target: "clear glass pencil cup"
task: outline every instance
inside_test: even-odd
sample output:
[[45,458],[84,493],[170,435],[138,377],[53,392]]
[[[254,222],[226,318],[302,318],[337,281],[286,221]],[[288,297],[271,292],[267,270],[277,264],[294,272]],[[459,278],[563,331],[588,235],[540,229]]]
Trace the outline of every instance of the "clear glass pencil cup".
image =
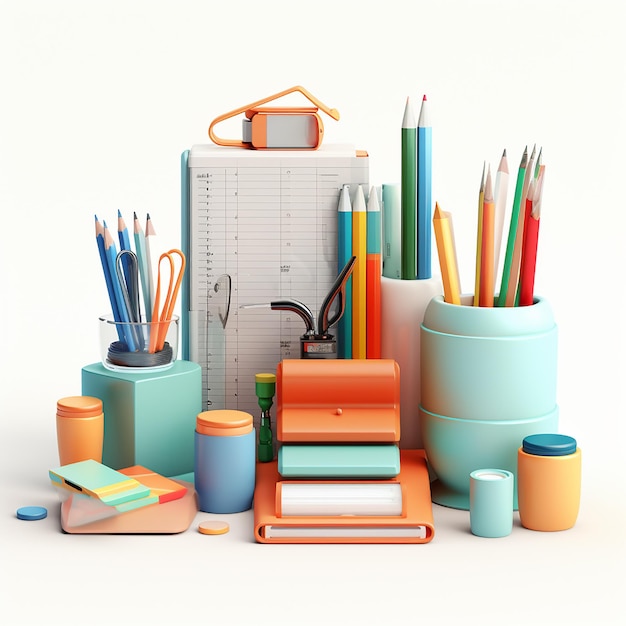
[[171,367],[177,358],[179,335],[179,317],[174,314],[170,320],[158,321],[124,322],[116,321],[112,315],[101,315],[99,319],[99,337],[101,360],[105,368],[115,371],[149,371],[162,370]]

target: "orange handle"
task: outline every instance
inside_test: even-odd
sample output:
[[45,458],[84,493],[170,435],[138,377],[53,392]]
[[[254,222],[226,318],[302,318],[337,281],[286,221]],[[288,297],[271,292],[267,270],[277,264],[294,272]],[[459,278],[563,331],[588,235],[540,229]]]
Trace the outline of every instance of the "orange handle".
[[329,108],[316,98],[302,86],[295,86],[278,93],[239,108],[215,118],[211,123],[208,130],[209,137],[215,144],[224,146],[249,147],[248,144],[240,140],[224,139],[217,136],[214,131],[214,127],[219,123],[234,116],[242,113],[246,113],[250,110],[276,99],[280,98],[294,92],[298,91],[311,101],[316,106],[335,120],[339,120],[340,115],[337,109]]

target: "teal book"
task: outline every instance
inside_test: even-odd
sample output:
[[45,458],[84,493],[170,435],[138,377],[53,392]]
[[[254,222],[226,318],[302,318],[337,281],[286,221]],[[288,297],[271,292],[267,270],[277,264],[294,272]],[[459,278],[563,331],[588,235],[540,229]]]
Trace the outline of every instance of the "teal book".
[[278,452],[278,470],[280,475],[285,478],[307,478],[382,479],[396,477],[400,471],[400,452],[398,446],[394,444],[380,444],[312,445],[283,444]]

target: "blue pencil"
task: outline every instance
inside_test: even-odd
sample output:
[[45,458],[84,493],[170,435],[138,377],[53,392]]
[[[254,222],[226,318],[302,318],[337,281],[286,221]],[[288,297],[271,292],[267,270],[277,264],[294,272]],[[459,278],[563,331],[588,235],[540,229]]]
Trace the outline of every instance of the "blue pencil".
[[[130,240],[127,227],[120,211],[118,209],[118,235],[120,246],[120,250],[131,250]],[[130,268],[128,259],[125,255],[122,259],[122,266],[127,286],[131,284]]]
[[146,256],[145,239],[144,234],[136,214],[134,212],[134,235],[136,251],[138,262],[144,303],[145,315],[146,320],[150,323],[152,314],[152,304],[150,299],[149,276]]
[[129,351],[136,351],[136,347],[131,330],[129,313],[126,309],[121,288],[116,271],[116,264],[117,252],[114,241],[104,221],[104,247],[114,293],[118,308],[119,318],[117,321],[127,324],[123,332]]
[[426,95],[424,95],[417,127],[417,279],[428,279],[432,277],[431,262],[431,250],[432,200],[432,130]]
[[[105,249],[104,236],[104,228],[95,215],[95,221],[96,239],[103,272],[111,306],[114,320],[118,322],[121,321],[117,304],[116,298],[110,273]],[[119,339],[122,340],[124,339],[120,325],[116,325]]]
[[[349,185],[344,185],[341,191],[338,208],[338,274],[352,257],[352,208],[349,193]],[[338,323],[337,342],[338,358],[352,359],[352,276],[346,282],[345,293],[345,307],[343,316]]]

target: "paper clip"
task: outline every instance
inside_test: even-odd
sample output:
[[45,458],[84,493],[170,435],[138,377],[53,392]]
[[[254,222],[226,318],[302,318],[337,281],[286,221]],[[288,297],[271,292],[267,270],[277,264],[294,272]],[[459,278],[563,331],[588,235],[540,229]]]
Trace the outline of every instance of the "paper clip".
[[[317,111],[320,109],[334,119],[339,120],[339,112],[326,106],[301,86],[295,86],[263,99],[244,106],[218,117],[210,124],[208,132],[210,138],[216,145],[240,147],[252,149],[286,149],[315,150],[321,145],[324,131],[323,122]],[[242,140],[220,138],[214,133],[214,128],[218,123],[242,113],[246,114],[242,124]],[[313,103],[315,107],[295,108],[291,107],[271,107],[261,108],[262,105],[297,91],[300,92]]]
[[[130,323],[126,329],[132,336],[132,343],[140,352],[144,347],[144,342],[140,324],[141,320],[138,259],[135,253],[127,249],[121,249],[116,256],[116,272],[120,285],[123,298],[123,303]],[[123,266],[126,260],[127,273],[125,277]]]
[[[149,348],[150,353],[158,352],[163,349],[168,328],[171,321],[177,297],[181,284],[186,265],[186,259],[184,253],[178,249],[173,249],[160,255],[158,266],[158,274],[154,305],[151,324]],[[170,268],[168,286],[163,306],[159,314],[161,286],[161,264],[164,259],[168,259]],[[174,279],[175,273],[175,263],[172,255],[178,255],[181,260],[181,264],[176,280]]]

